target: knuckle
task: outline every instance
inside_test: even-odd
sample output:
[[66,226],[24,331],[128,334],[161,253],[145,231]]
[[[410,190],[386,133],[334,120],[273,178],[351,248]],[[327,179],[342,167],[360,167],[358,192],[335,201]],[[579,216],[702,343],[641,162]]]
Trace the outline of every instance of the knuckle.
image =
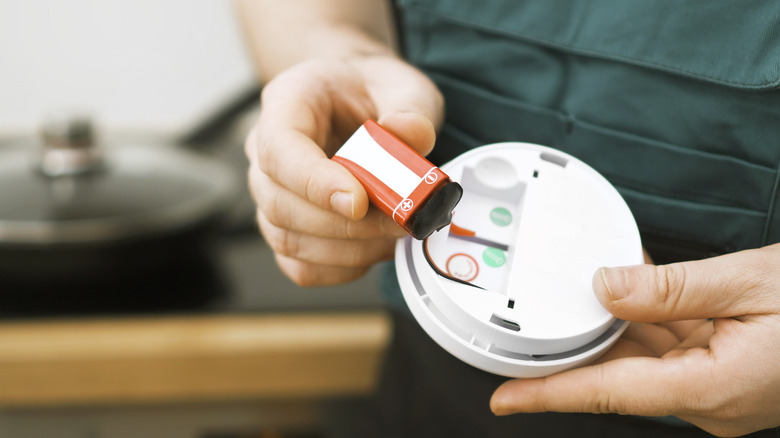
[[247,158],[250,162],[254,162],[256,155],[256,127],[252,127],[246,137],[244,144],[244,151]]
[[343,225],[338,228],[338,232],[342,238],[349,240],[357,240],[366,237],[363,227],[364,227],[364,223],[360,221],[355,221],[344,219],[339,218]]
[[299,256],[300,248],[300,241],[299,234],[286,229],[282,229],[278,242],[278,251],[282,254],[291,257],[295,257]]
[[260,198],[259,206],[270,224],[276,227],[283,228],[289,225],[287,220],[286,207],[282,196],[277,193],[272,193],[269,191]]
[[615,413],[617,412],[614,406],[613,398],[609,393],[604,392],[597,395],[591,401],[591,412],[596,414]]
[[264,234],[269,245],[274,251],[276,253],[288,257],[297,257],[300,249],[300,239],[298,234],[289,230],[272,226],[268,228]]
[[[319,206],[325,210],[332,211],[332,207],[330,204],[330,199],[325,191],[327,181],[314,171],[305,171],[300,173],[301,181],[299,186],[300,188],[300,192],[305,199],[314,204]],[[310,164],[313,166],[318,166],[322,161],[316,160]],[[327,158],[322,158],[322,160],[327,160]]]
[[665,311],[672,312],[678,307],[681,298],[685,291],[687,275],[685,265],[681,263],[666,265],[656,267],[656,286],[654,289],[656,302],[663,307]]
[[[615,397],[608,391],[596,391],[586,403],[587,408],[589,412],[597,414],[614,413],[621,413],[620,406]],[[605,367],[602,365],[598,365],[598,381],[601,382],[605,381]],[[599,384],[600,388],[603,385]]]
[[293,275],[287,275],[296,285],[303,287],[313,287],[321,285],[318,280],[318,276],[313,274],[310,269],[296,269]]
[[278,256],[276,258],[278,265],[284,274],[294,283],[299,286],[305,287],[316,286],[316,276],[312,274],[312,270],[306,263],[295,260],[286,259]]
[[303,192],[307,200],[312,200],[316,199],[317,185],[316,177],[315,179],[312,174],[308,172],[304,174],[302,188],[303,186]]
[[256,136],[256,147],[255,152],[257,160],[258,166],[261,169],[267,174],[273,178],[277,173],[277,164],[273,152],[274,142],[267,136]]
[[342,226],[334,227],[334,230],[337,234],[338,238],[349,240],[355,240],[358,235],[356,228],[355,222],[351,221],[347,221],[349,222],[344,222]]

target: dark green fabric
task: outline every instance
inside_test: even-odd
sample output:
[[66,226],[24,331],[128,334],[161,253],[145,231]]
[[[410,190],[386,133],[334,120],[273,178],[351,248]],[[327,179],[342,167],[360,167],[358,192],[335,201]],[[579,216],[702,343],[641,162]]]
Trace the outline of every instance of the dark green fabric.
[[[434,15],[455,24],[511,39],[521,39],[534,44],[594,58],[609,59],[741,88],[772,89],[780,85],[780,47],[777,42],[777,27],[780,15],[777,3],[763,0],[716,0],[704,2],[672,0],[621,1],[607,0],[576,1],[572,0],[524,1],[487,0],[477,1],[451,0],[399,0],[403,7],[417,14]],[[449,49],[437,46],[431,52]]]
[[666,249],[681,247],[683,256],[661,256],[667,261],[756,247],[780,240],[780,207],[777,201],[780,148],[780,2],[733,0],[698,2],[672,0],[636,2],[604,0],[581,2],[559,0],[525,1],[401,0],[405,47],[408,59],[428,73],[445,94],[447,118],[433,157],[442,162],[474,146],[497,141],[529,141],[558,148],[589,163],[617,186],[633,211],[649,247],[658,239]]

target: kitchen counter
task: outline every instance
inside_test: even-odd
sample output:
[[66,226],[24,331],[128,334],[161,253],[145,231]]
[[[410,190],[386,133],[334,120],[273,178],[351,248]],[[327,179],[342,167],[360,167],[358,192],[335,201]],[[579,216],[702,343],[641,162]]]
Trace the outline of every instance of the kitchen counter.
[[103,318],[48,321],[17,321],[0,323],[0,407],[26,407],[83,404],[202,401],[261,399],[318,398],[340,396],[365,395],[374,387],[377,369],[389,332],[387,317],[381,312],[366,311],[349,313],[300,313],[257,315],[221,315]]

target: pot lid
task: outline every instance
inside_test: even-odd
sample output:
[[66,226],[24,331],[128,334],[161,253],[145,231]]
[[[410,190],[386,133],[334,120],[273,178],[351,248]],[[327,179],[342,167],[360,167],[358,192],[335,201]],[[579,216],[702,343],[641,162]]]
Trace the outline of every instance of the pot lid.
[[105,153],[93,153],[88,157],[68,161],[68,151],[52,159],[55,165],[46,167],[46,152],[24,149],[0,151],[0,243],[24,244],[80,243],[113,241],[173,231],[189,226],[194,226],[224,210],[233,199],[237,189],[237,182],[230,168],[222,163],[179,148],[140,146],[106,148]]

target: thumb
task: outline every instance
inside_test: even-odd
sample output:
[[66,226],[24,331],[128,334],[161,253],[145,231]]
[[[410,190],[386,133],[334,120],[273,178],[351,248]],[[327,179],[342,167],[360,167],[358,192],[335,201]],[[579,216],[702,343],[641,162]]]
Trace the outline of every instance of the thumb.
[[657,322],[715,317],[731,317],[765,312],[773,310],[763,308],[773,301],[769,295],[773,292],[767,283],[780,259],[780,244],[760,249],[744,251],[704,260],[671,264],[660,266],[648,265],[614,268],[602,268],[595,273],[593,280],[594,291],[601,304],[616,317],[638,322]]

